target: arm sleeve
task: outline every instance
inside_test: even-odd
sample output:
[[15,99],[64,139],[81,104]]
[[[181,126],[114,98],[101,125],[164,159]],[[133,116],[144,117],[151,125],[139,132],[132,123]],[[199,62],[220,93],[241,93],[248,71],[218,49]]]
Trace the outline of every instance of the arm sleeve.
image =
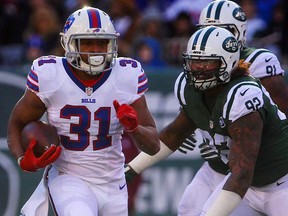
[[151,166],[152,166],[161,160],[164,159],[173,153],[173,151],[168,148],[161,140],[160,142],[160,151],[156,154],[152,156],[142,152],[136,157],[128,164],[137,174],[139,174],[146,169]]

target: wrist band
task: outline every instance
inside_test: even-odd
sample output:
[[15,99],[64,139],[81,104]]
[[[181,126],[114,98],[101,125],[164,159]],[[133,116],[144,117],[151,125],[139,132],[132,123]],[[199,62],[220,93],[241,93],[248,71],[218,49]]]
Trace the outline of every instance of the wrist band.
[[142,171],[158,162],[159,161],[167,157],[173,153],[173,151],[168,148],[161,140],[160,143],[160,151],[154,155],[152,156],[142,152],[135,157],[128,165],[138,174],[140,174]]
[[24,157],[25,156],[20,156],[17,160],[18,165],[20,166],[21,161]]

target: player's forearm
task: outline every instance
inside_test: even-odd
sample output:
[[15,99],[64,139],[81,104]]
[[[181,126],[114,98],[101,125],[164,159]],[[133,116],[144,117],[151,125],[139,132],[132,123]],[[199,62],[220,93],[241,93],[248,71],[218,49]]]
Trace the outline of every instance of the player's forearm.
[[20,141],[22,127],[13,126],[10,122],[8,125],[7,138],[7,142],[10,153],[13,155],[16,160],[21,156],[25,155],[24,154],[24,151],[21,145],[21,139]]
[[160,141],[160,150],[155,155],[151,156],[143,152],[142,152],[129,163],[128,165],[138,174],[140,173],[149,167],[152,166],[163,159],[164,159],[173,153],[173,151],[168,148],[164,143]]
[[137,130],[129,134],[133,141],[137,146],[140,150],[150,155],[155,155],[160,149],[159,138],[158,133],[155,127],[149,126],[144,126],[138,125],[138,126]]
[[[23,156],[25,152],[24,151],[20,144],[20,140],[19,142],[17,141],[10,140],[9,142],[8,140],[8,147],[10,152],[14,157],[17,161],[19,157]],[[9,139],[10,138],[6,139],[9,140]]]
[[251,184],[251,183],[253,176],[253,172],[246,170],[247,171],[236,173],[238,174],[231,173],[231,174],[225,183],[223,187],[224,190],[231,191],[239,195],[239,196],[243,198],[245,195]]

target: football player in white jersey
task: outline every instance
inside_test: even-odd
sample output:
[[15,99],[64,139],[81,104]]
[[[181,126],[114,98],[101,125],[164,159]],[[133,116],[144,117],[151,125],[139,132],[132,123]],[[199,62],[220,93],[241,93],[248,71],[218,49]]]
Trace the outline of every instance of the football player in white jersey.
[[[175,83],[174,91],[181,107],[177,117],[160,132],[160,150],[155,156],[150,156],[142,152],[133,160],[129,164],[128,172],[140,173],[145,169],[175,152],[189,134],[198,128],[205,141],[213,151],[217,152],[218,157],[213,164],[215,169],[222,169],[227,171],[227,175],[220,179],[220,184],[213,186],[215,190],[203,207],[201,215],[212,216],[245,215],[256,215],[283,216],[287,215],[288,208],[285,204],[288,200],[288,149],[288,121],[285,114],[281,112],[272,100],[269,94],[259,80],[249,75],[248,64],[240,60],[240,49],[237,40],[233,34],[224,28],[213,26],[209,26],[200,29],[193,34],[188,43],[187,50],[183,55],[184,63],[184,72],[179,75]],[[212,184],[214,179],[202,171],[202,180]],[[190,204],[197,200],[189,197]],[[200,191],[196,195],[201,196]]]
[[[127,201],[128,197],[124,169],[124,158],[121,145],[121,136],[123,129],[128,132],[133,141],[139,149],[150,155],[156,154],[159,150],[159,138],[154,120],[147,107],[144,94],[147,90],[147,77],[139,62],[133,59],[117,57],[117,39],[118,35],[108,14],[98,8],[84,7],[71,14],[65,23],[61,39],[62,46],[65,50],[65,57],[45,56],[35,59],[27,78],[27,88],[23,96],[15,106],[11,114],[8,126],[8,143],[10,151],[18,161],[20,167],[23,171],[34,172],[41,168],[47,167],[44,177],[47,181],[49,197],[56,215],[75,216],[83,215],[88,216],[113,216],[128,216]],[[31,142],[26,152],[22,149],[20,137],[22,128],[28,123],[40,119],[46,111],[49,124],[56,127],[61,139],[61,143],[59,147],[52,146],[45,155],[37,159],[32,152],[35,142]],[[43,210],[40,203],[36,203],[40,198],[35,195],[36,199],[31,199],[29,206],[22,209],[22,215],[47,215],[47,206]]]

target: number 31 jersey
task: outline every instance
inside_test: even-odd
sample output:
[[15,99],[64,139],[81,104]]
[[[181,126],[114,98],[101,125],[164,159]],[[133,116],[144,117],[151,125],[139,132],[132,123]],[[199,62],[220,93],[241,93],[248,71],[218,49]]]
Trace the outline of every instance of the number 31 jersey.
[[27,87],[38,95],[47,108],[47,116],[49,123],[56,127],[59,135],[61,136],[61,144],[63,148],[61,155],[54,164],[61,172],[75,175],[100,184],[105,183],[111,179],[120,180],[124,175],[123,167],[124,161],[121,144],[121,135],[123,128],[116,116],[116,112],[113,105],[113,100],[118,100],[120,104],[131,104],[142,96],[147,89],[147,78],[139,62],[129,58],[117,58],[115,64],[111,70],[101,73],[99,78],[95,82],[88,85],[79,80],[73,72],[71,67],[65,58],[53,56],[44,56],[34,61],[27,78]]

